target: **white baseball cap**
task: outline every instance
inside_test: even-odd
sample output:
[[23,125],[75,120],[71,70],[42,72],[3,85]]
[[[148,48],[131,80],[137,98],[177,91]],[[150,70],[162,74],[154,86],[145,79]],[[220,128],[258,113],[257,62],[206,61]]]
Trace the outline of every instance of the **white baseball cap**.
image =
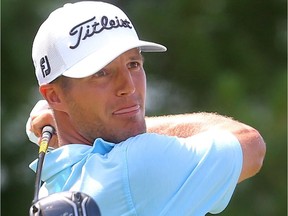
[[82,1],[80,2],[67,4],[51,13],[47,20],[42,24],[37,33],[33,43],[32,54],[36,75],[39,85],[49,83],[58,77],[62,75],[73,78],[81,78],[89,76],[97,72],[123,53],[133,48],[139,48],[144,52],[162,52],[166,51],[166,47],[156,43],[139,40],[136,32],[130,20],[122,10],[115,6],[107,3],[95,1]]

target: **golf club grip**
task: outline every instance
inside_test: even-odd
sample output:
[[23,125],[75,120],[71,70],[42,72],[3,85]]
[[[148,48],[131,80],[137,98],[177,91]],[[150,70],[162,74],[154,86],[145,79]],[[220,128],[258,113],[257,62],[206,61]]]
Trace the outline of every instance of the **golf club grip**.
[[41,176],[43,164],[46,152],[48,148],[49,143],[52,137],[55,130],[52,126],[49,125],[42,128],[42,134],[39,146],[39,152],[37,166],[36,173],[35,188],[33,202],[31,203],[34,203],[38,201],[39,197],[39,192],[41,184]]

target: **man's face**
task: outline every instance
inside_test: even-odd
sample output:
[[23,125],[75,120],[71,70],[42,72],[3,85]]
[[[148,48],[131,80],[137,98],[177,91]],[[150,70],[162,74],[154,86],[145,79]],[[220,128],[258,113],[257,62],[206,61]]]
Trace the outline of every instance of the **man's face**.
[[65,103],[66,111],[72,123],[79,132],[87,139],[92,142],[96,138],[100,137],[107,141],[116,142],[116,143],[138,134],[146,132],[145,118],[145,107],[146,79],[145,72],[143,68],[143,59],[138,49],[133,49],[124,53],[114,60],[100,71],[89,77],[78,79],[70,79],[68,91],[63,92]]

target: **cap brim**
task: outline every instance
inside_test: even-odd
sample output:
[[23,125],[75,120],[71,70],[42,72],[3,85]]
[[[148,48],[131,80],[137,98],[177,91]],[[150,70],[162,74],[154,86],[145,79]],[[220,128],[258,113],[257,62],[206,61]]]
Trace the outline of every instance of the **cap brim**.
[[135,48],[140,48],[142,52],[164,52],[168,49],[164,46],[156,43],[139,40],[135,41],[129,41],[129,44],[125,43],[119,43],[112,45],[111,44],[105,47],[105,49],[95,52],[86,57],[70,68],[65,71],[62,75],[72,78],[83,78],[92,75],[104,67],[111,62],[120,55],[129,50]]

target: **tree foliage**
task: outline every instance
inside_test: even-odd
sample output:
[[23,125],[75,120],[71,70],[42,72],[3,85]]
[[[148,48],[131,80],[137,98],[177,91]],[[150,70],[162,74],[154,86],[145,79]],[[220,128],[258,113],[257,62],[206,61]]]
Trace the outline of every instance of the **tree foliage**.
[[[287,28],[286,23],[286,1],[282,0],[236,0],[232,1],[224,0],[181,1],[163,0],[116,0],[111,2],[117,4],[129,15],[141,39],[150,40],[161,43],[168,47],[167,53],[145,54],[145,67],[149,84],[147,114],[154,115],[187,112],[209,111],[231,116],[258,129],[267,143],[267,154],[263,168],[257,176],[240,184],[227,208],[221,215],[241,216],[246,215],[286,215],[287,189],[287,94],[286,89],[287,75],[286,62],[287,58],[286,49]],[[37,86],[31,56],[32,42],[37,29],[50,12],[67,1],[3,0],[2,5],[2,26],[1,30],[2,60],[1,74],[2,94],[1,116],[2,120],[2,153],[1,180],[2,211],[3,215],[27,215],[33,196],[34,175],[27,166],[37,155],[37,147],[29,143],[25,133],[25,123],[31,109],[40,96],[37,92]]]

